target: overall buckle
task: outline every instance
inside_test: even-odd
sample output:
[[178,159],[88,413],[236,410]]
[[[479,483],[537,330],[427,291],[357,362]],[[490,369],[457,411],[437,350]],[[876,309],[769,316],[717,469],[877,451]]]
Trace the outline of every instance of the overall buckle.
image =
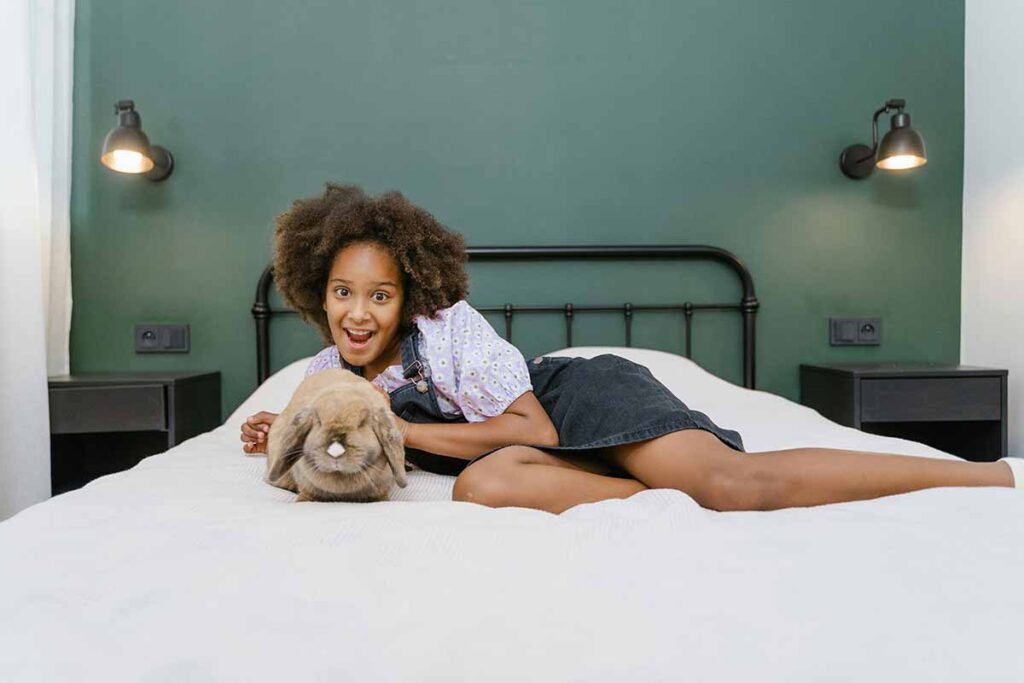
[[422,371],[424,366],[420,360],[416,360],[403,370],[403,377],[406,379],[410,379],[423,374]]
[[406,379],[411,379],[415,381],[416,390],[420,393],[426,393],[429,389],[426,379],[429,375],[429,368],[419,360],[416,360],[403,370],[403,377]]

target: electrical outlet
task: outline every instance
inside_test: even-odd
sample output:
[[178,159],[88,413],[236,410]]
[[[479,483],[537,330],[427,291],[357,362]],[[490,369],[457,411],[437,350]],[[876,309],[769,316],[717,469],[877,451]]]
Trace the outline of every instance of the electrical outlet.
[[843,345],[881,345],[881,318],[829,318],[830,344],[834,346]]
[[858,342],[863,344],[872,345],[879,345],[881,334],[881,318],[869,318],[861,320],[858,329]]
[[188,353],[190,349],[190,325],[162,324],[136,324],[134,330],[134,345],[136,353]]

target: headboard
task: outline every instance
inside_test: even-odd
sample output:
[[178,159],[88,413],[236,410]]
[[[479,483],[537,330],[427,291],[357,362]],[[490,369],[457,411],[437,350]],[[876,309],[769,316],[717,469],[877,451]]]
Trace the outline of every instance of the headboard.
[[[467,247],[469,261],[503,261],[645,259],[701,259],[722,262],[731,268],[739,279],[742,287],[742,297],[738,303],[696,303],[688,301],[676,304],[641,305],[629,303],[614,305],[541,305],[505,304],[501,306],[475,307],[482,312],[500,312],[504,314],[506,339],[511,340],[513,319],[516,312],[536,312],[559,313],[564,317],[566,346],[572,346],[573,320],[577,315],[592,312],[621,312],[624,320],[625,346],[631,346],[633,314],[644,311],[680,311],[684,316],[685,356],[690,359],[692,351],[692,322],[695,311],[704,310],[736,310],[742,317],[742,358],[744,387],[755,389],[755,316],[759,306],[750,272],[732,252],[712,246],[687,245],[683,246],[593,246]],[[296,315],[295,311],[287,309],[271,309],[269,302],[270,287],[273,281],[273,266],[267,266],[260,277],[251,311],[256,323],[258,384],[262,384],[270,374],[270,351],[269,320],[272,315]]]

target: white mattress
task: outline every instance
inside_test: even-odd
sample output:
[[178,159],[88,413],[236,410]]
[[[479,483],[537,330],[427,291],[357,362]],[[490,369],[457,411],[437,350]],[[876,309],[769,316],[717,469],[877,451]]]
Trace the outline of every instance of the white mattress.
[[[302,377],[305,359],[273,376],[220,427],[121,472],[35,506],[0,524],[0,679],[7,681],[435,680],[562,681],[898,681],[1024,681],[1024,491],[999,488],[934,489],[869,501],[769,512],[719,513],[703,509],[679,490],[650,490],[629,498],[577,506],[558,516],[522,508],[495,509],[449,501],[453,479],[416,470],[390,503],[292,503],[294,495],[262,483],[264,460],[242,454],[237,427],[247,413],[281,409]],[[611,351],[645,364],[689,405],[742,435],[749,452],[812,445],[953,458],[926,446],[846,429],[791,401],[728,384],[678,356],[650,350],[586,347],[553,353],[588,356]]]

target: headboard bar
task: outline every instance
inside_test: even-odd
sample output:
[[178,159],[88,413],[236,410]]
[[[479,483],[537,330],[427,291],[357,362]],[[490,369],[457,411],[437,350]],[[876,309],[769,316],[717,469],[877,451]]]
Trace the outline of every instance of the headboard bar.
[[[717,260],[729,266],[740,280],[743,291],[740,303],[699,303],[685,302],[680,305],[638,305],[627,303],[618,306],[578,305],[567,303],[561,306],[521,305],[506,304],[502,306],[477,308],[482,312],[500,312],[504,314],[506,325],[505,339],[511,341],[514,312],[561,312],[565,318],[567,346],[572,346],[572,325],[577,312],[621,312],[624,317],[626,346],[632,346],[632,315],[638,311],[683,311],[684,317],[685,354],[689,358],[692,353],[692,319],[695,310],[737,310],[742,315],[743,379],[745,388],[755,388],[756,357],[755,318],[759,305],[750,273],[741,261],[732,253],[716,247],[700,245],[676,246],[603,246],[471,247],[466,249],[470,261],[514,260],[518,261],[555,259],[566,260],[585,260],[647,258],[670,259],[704,259]],[[296,313],[287,309],[270,309],[269,292],[273,279],[272,266],[267,266],[261,275],[251,311],[256,324],[258,385],[270,375],[269,318],[273,315]]]
[[579,305],[568,303],[562,306],[520,305],[506,304],[501,306],[480,307],[476,310],[486,313],[505,313],[505,339],[512,343],[512,324],[515,311],[532,312],[564,312],[566,327],[566,347],[572,347],[572,325],[577,313],[606,312],[621,312],[624,318],[626,347],[632,347],[632,316],[635,311],[681,311],[684,315],[684,328],[685,354],[687,358],[692,358],[692,343],[691,339],[693,310],[742,310],[739,304],[695,304],[690,301],[680,305],[635,305],[628,303],[621,306]]

